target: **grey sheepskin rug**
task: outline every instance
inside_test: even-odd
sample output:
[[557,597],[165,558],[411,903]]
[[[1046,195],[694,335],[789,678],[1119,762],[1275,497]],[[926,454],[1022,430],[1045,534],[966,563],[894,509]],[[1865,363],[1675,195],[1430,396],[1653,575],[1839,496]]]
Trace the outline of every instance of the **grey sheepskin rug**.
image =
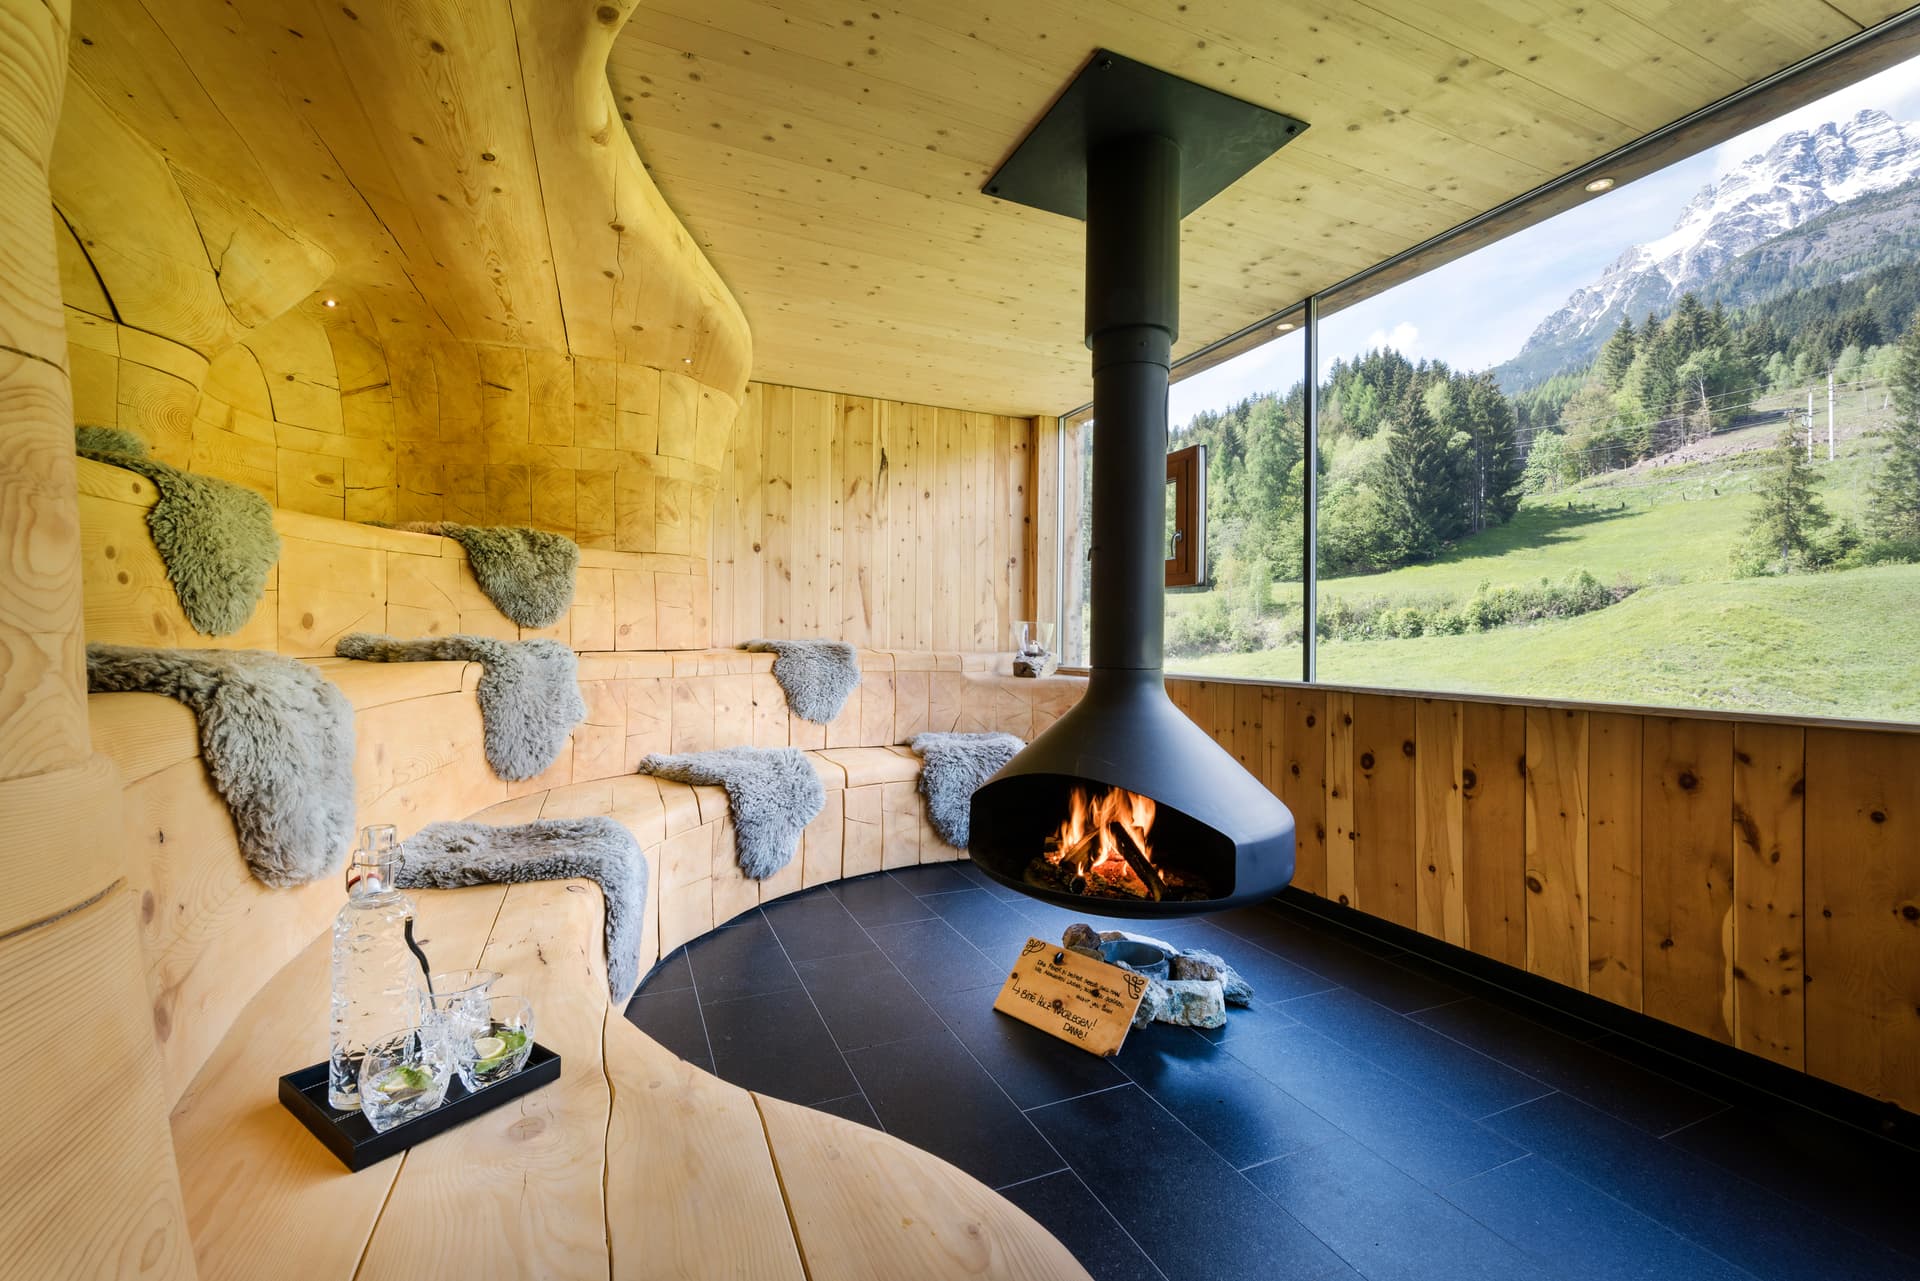
[[91,644],[87,650],[89,692],[143,692],[164,695],[187,705],[197,718],[203,760],[215,786],[230,811],[243,853],[255,878],[275,888],[301,885],[336,871],[353,835],[355,812],[353,709],[344,695],[310,666],[274,653],[243,650],[174,650]]
[[436,889],[576,878],[590,879],[600,884],[605,902],[605,942],[610,998],[623,1007],[639,982],[638,961],[648,889],[648,868],[639,845],[626,827],[608,816],[569,819],[543,819],[516,826],[494,826],[473,822],[444,822],[427,825],[404,844],[396,882],[403,888]]
[[970,801],[974,792],[1026,745],[1017,737],[1002,733],[963,733],[927,732],[914,737],[908,746],[924,759],[918,788],[926,801],[929,820],[938,835],[950,846],[967,849],[970,833]]
[[196,630],[210,636],[229,636],[247,623],[261,599],[269,573],[279,558],[280,544],[271,507],[262,496],[239,485],[186,472],[147,457],[147,447],[136,435],[118,428],[83,426],[76,430],[76,452],[89,459],[136,472],[152,482],[159,496],[148,516],[149,530],[185,616]]
[[556,624],[572,604],[580,552],[578,545],[561,534],[520,527],[478,527],[448,522],[367,522],[398,530],[448,537],[461,544],[480,589],[502,614],[523,627],[540,628]]
[[485,669],[476,691],[483,719],[484,752],[490,766],[502,780],[517,781],[532,777],[551,765],[576,725],[587,715],[577,678],[577,658],[570,648],[550,638],[513,642],[469,635],[407,640],[370,633],[352,633],[338,639],[335,653],[342,657],[381,662],[438,661],[475,661]]
[[772,672],[782,687],[791,711],[807,721],[824,724],[836,719],[853,689],[861,682],[855,647],[843,642],[820,640],[750,640],[741,647],[750,652],[773,652],[776,656]]
[[775,874],[792,860],[802,831],[824,807],[825,795],[819,777],[801,749],[734,747],[714,751],[675,755],[650,755],[641,761],[640,772],[689,784],[722,786],[726,790],[735,831],[737,859],[746,876],[758,880]]

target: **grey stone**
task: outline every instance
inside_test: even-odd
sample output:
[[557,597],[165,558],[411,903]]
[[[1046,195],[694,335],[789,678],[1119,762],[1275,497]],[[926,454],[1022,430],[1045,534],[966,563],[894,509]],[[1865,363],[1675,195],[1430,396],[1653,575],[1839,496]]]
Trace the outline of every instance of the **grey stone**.
[[1149,977],[1146,989],[1130,1026],[1137,1028],[1143,1027],[1167,1014],[1171,1004],[1171,997],[1166,982]]
[[1154,1016],[1163,1022],[1190,1027],[1219,1028],[1226,1023],[1226,1011],[1222,984],[1217,980],[1176,980],[1163,983],[1168,999],[1167,1009]]
[[1177,980],[1218,980],[1222,986],[1225,1000],[1228,1005],[1243,1007],[1249,1005],[1253,990],[1250,984],[1222,958],[1212,953],[1197,948],[1179,954],[1170,963],[1170,977]]
[[1076,951],[1090,951],[1098,955],[1101,937],[1090,925],[1076,922],[1068,926],[1063,933],[1062,940],[1064,945]]

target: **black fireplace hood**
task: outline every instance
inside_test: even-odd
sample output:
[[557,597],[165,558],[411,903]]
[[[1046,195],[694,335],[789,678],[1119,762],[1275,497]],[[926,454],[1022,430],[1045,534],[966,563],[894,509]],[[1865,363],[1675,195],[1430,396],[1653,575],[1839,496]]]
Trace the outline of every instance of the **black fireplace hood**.
[[[999,881],[1034,896],[1108,916],[1161,916],[1213,911],[1270,897],[1290,881],[1294,864],[1294,823],[1284,804],[1168,700],[1163,675],[1165,467],[1170,350],[1178,329],[1179,221],[1301,132],[1304,123],[1100,50],[986,185],[987,194],[1086,220],[1086,336],[1092,353],[1094,438],[1091,507],[1090,680],[1082,700],[976,791],[972,800],[970,852],[977,866]],[[1138,853],[1168,875],[1143,871],[1152,896],[1096,896],[1032,874],[1051,834],[1060,828],[1074,797],[1117,790],[1152,799],[1151,855],[1131,845],[1128,862]]]

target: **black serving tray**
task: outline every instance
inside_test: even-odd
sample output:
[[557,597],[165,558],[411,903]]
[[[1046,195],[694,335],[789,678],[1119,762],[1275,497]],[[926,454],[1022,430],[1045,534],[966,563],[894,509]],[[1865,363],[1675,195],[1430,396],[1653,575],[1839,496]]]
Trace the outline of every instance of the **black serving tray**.
[[476,1091],[469,1091],[456,1074],[449,1085],[444,1103],[437,1109],[378,1134],[360,1111],[338,1111],[327,1103],[328,1063],[322,1062],[279,1077],[278,1100],[352,1172],[364,1169],[561,1077],[561,1056],[536,1041],[523,1068],[519,1072]]

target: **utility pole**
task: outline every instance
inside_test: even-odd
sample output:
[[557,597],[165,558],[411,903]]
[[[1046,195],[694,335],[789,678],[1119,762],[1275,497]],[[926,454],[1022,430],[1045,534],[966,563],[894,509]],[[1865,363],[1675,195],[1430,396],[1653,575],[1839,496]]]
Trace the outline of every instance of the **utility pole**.
[[1812,463],[1814,456],[1814,393],[1811,387],[1808,391],[1807,407],[1805,419],[1807,438],[1807,462]]
[[1830,368],[1828,383],[1827,439],[1828,460],[1833,461],[1835,457],[1835,386],[1833,373]]

